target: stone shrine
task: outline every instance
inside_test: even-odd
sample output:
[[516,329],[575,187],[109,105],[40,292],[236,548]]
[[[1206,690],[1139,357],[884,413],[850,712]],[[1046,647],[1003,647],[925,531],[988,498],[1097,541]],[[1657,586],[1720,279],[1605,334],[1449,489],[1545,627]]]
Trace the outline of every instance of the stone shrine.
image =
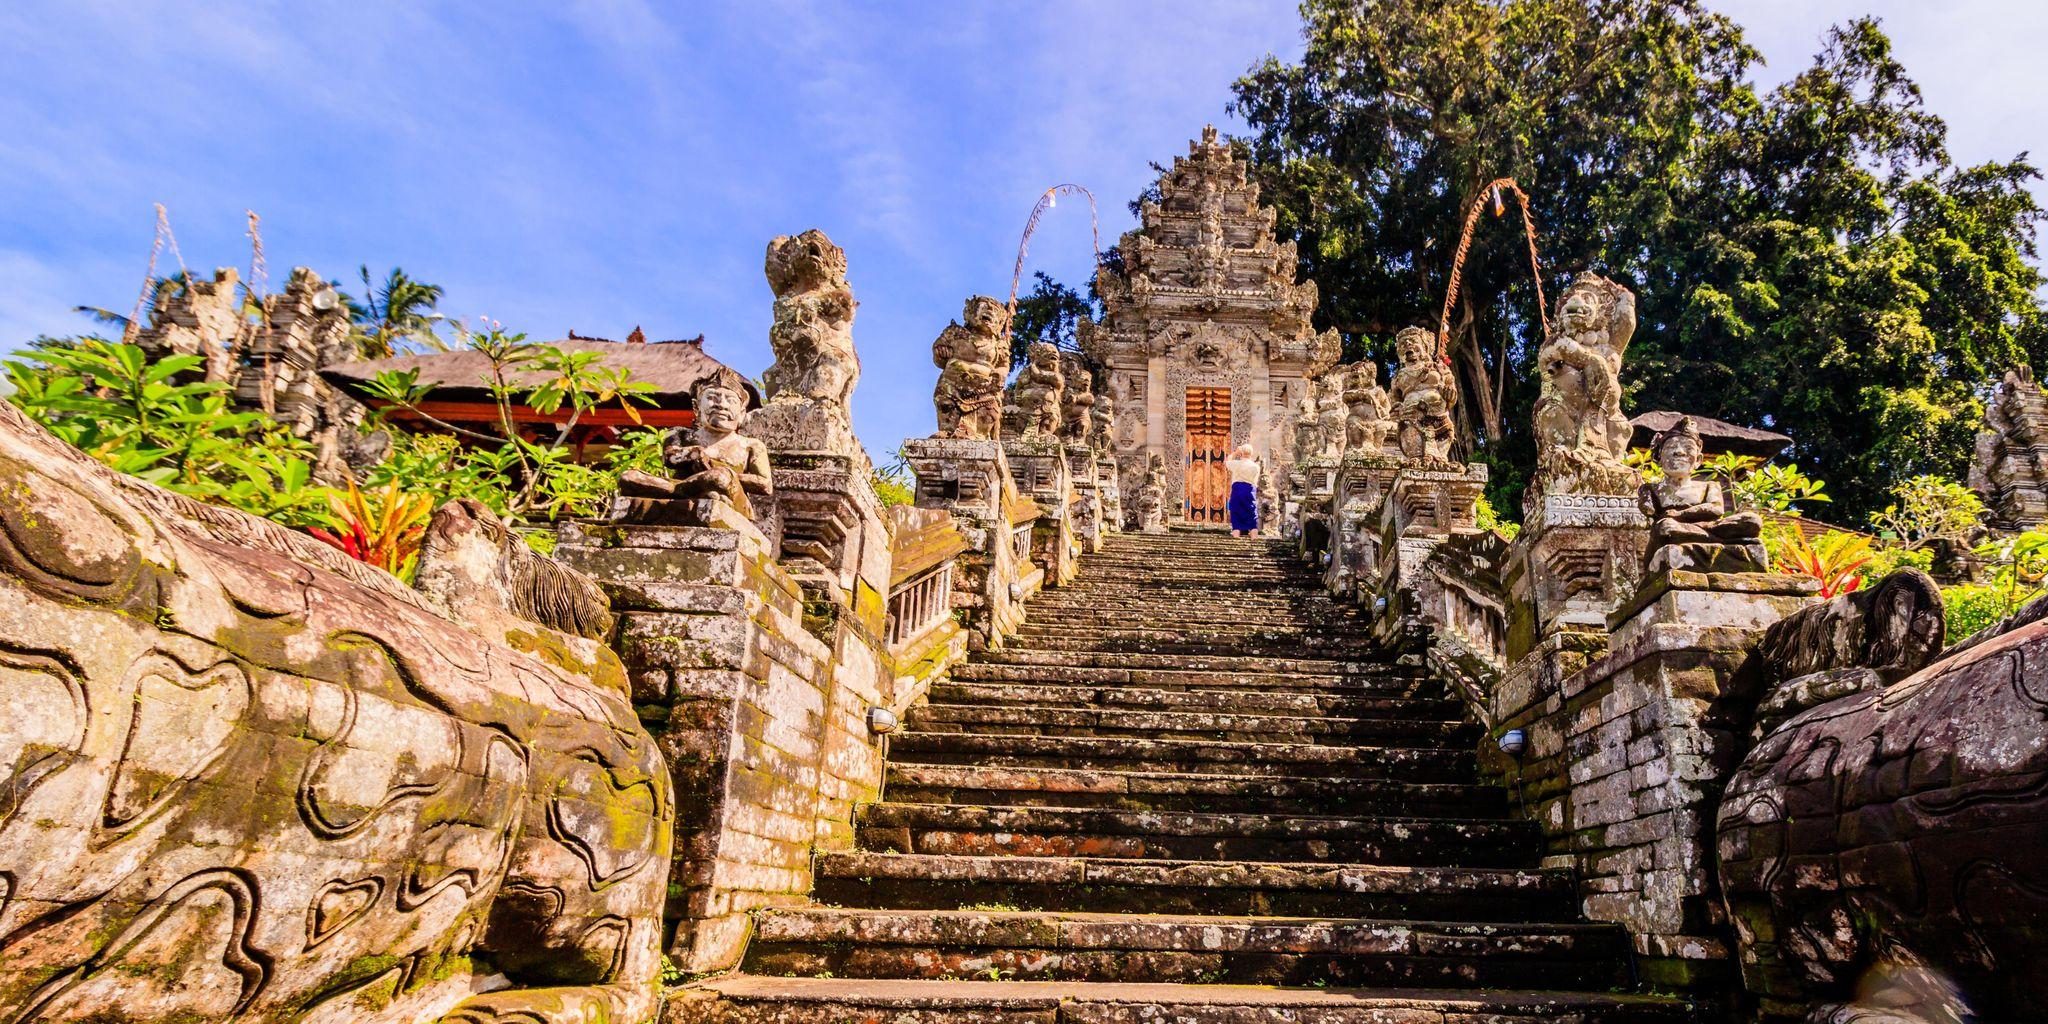
[[1122,237],[1125,274],[1103,270],[1097,280],[1106,310],[1102,322],[1088,326],[1088,346],[1105,366],[1119,421],[1116,442],[1124,493],[1135,492],[1152,453],[1165,462],[1165,520],[1221,524],[1230,485],[1222,463],[1234,446],[1248,443],[1263,461],[1282,455],[1282,423],[1316,377],[1336,363],[1341,345],[1335,331],[1315,332],[1310,322],[1319,295],[1313,282],[1298,281],[1295,246],[1274,238],[1275,212],[1259,203],[1259,187],[1247,179],[1247,167],[1210,126],[1159,180],[1160,200],[1143,204],[1141,228]]

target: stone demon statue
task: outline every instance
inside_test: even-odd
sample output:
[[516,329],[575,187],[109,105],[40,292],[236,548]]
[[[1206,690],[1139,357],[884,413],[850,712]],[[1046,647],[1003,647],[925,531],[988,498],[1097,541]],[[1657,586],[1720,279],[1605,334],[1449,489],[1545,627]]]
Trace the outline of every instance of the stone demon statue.
[[1624,351],[1636,325],[1635,297],[1628,289],[1597,274],[1582,273],[1573,281],[1559,301],[1557,322],[1536,356],[1542,383],[1534,414],[1538,461],[1535,483],[1542,493],[1626,494],[1635,491],[1640,476],[1624,463],[1632,428],[1621,411],[1619,374]]
[[1049,440],[1057,438],[1061,428],[1065,386],[1059,350],[1052,344],[1043,341],[1030,344],[1025,366],[1010,387],[1010,400],[1006,430],[1018,439]]
[[1396,429],[1386,391],[1378,384],[1377,366],[1369,360],[1363,360],[1346,368],[1343,389],[1343,400],[1347,410],[1345,447],[1347,452],[1380,454]]
[[1317,403],[1318,432],[1321,445],[1318,455],[1335,459],[1344,453],[1347,436],[1348,412],[1343,393],[1345,382],[1344,374],[1338,370],[1332,370],[1315,379],[1314,384]]
[[1424,468],[1445,468],[1454,464],[1449,453],[1455,437],[1454,412],[1458,391],[1451,369],[1435,356],[1436,335],[1424,328],[1411,326],[1396,333],[1396,349],[1400,362],[1392,382],[1391,397],[1398,434],[1399,448],[1403,461]]
[[770,342],[776,362],[761,376],[769,403],[810,401],[845,407],[860,376],[860,366],[850,330],[856,306],[846,275],[847,265],[844,251],[816,228],[795,236],[776,237],[768,245],[764,270],[775,296]]
[[960,323],[949,323],[933,344],[933,359],[941,371],[934,395],[940,437],[994,440],[1000,429],[1003,386],[1008,367],[1007,336],[1011,313],[1001,301],[985,296],[973,296],[966,301]]
[[1718,856],[1723,894],[1737,931],[1746,986],[1762,998],[1765,1018],[1823,1022],[1934,1022],[2037,1019],[2048,998],[2048,861],[2048,641],[2047,601],[1936,656],[1944,625],[1939,591],[1922,572],[1902,569],[1878,585],[1807,608],[1772,626],[1751,658],[1761,698],[1753,734],[1761,738],[1725,787],[1718,813]]
[[1062,354],[1063,401],[1060,436],[1070,444],[1091,445],[1094,426],[1093,407],[1097,401],[1094,391],[1094,377],[1080,354],[1071,352]]
[[0,404],[0,1018],[12,1021],[220,1021],[328,1024],[645,1021],[656,1012],[663,904],[675,812],[667,770],[630,704],[619,660],[600,641],[611,615],[592,581],[532,552],[479,504],[454,502],[434,516],[420,554],[421,592],[288,529],[119,477]]

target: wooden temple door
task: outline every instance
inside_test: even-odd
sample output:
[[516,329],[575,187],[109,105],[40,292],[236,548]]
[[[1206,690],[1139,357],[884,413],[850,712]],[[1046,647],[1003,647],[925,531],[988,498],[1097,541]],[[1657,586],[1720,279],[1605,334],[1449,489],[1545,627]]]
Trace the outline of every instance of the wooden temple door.
[[1186,449],[1188,461],[1185,474],[1187,519],[1192,522],[1227,523],[1227,503],[1230,491],[1230,478],[1225,463],[1231,447],[1231,394],[1228,388],[1190,387],[1186,393]]

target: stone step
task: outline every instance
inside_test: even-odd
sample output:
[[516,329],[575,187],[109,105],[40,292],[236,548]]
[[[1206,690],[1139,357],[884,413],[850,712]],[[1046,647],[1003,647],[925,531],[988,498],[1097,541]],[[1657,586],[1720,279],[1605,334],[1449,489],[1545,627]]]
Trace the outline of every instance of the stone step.
[[1025,641],[1035,650],[1092,653],[1205,656],[1224,655],[1251,657],[1266,655],[1277,657],[1303,653],[1324,653],[1356,658],[1371,651],[1370,641],[1362,637],[1332,637],[1309,634],[1271,638],[1223,637],[1212,640],[1202,639],[1199,632],[1160,631],[1144,635],[1121,638],[1065,635],[1031,635]]
[[857,817],[857,835],[864,849],[885,852],[987,856],[1071,856],[1220,861],[1243,860],[1426,866],[1521,867],[1533,865],[1539,854],[1539,832],[1523,820],[1135,811],[1102,808],[1012,807],[884,802],[864,805]]
[[1482,734],[1477,726],[1460,720],[1432,720],[1424,718],[1359,718],[1328,716],[1239,715],[1222,712],[1123,710],[1023,705],[998,706],[934,703],[911,708],[906,724],[917,732],[1080,737],[1139,737],[1163,740],[1204,739],[1268,743],[1362,743],[1413,746],[1470,747]]
[[1236,714],[1325,715],[1356,717],[1398,716],[1419,719],[1447,720],[1460,718],[1466,712],[1463,703],[1455,699],[1366,696],[1328,693],[1216,688],[1194,690],[1113,685],[983,682],[940,680],[931,687],[928,698],[935,703],[997,705],[1037,705],[1069,708],[1084,707],[1131,710],[1198,711]]
[[1012,655],[1052,655],[1030,663],[971,662],[953,667],[951,679],[966,682],[1125,687],[1202,693],[1253,690],[1279,695],[1401,698],[1442,694],[1440,682],[1387,672],[1329,674],[1192,669],[1184,670],[1096,664],[1116,661],[1116,656],[1095,656],[1066,652],[1007,651]]
[[757,911],[756,931],[742,967],[751,973],[876,978],[943,979],[987,974],[1014,980],[1189,982],[1283,985],[1331,984],[1404,986],[1604,988],[1626,982],[1627,939],[1616,925],[1576,923],[1505,923],[1047,912],[892,910],[803,907]]
[[1237,775],[1292,775],[1325,778],[1397,778],[1419,782],[1472,782],[1476,774],[1476,757],[1470,749],[1240,742],[1119,737],[1060,737],[910,731],[891,737],[890,757],[923,763],[1021,767],[1066,767],[1145,772],[1188,772]]
[[1517,990],[1470,991],[1409,989],[1299,988],[1112,982],[943,981],[792,978],[740,974],[713,979],[670,996],[662,1024],[1418,1024],[1679,1024],[1697,1019],[1687,1004],[1665,997]]
[[1570,873],[1562,870],[1477,869],[1333,864],[1119,860],[1073,857],[987,857],[849,852],[820,855],[816,862],[818,901],[827,905],[936,910],[987,908],[998,905],[1034,910],[1142,913],[1556,921],[1573,919],[1578,907]]
[[1039,648],[1018,646],[977,654],[977,664],[1054,664],[1058,665],[1278,675],[1283,674],[1323,674],[1421,677],[1421,669],[1389,666],[1371,657],[1280,657],[1224,654],[1189,655],[1134,652],[1105,652],[1073,654]]
[[1087,807],[1194,812],[1406,814],[1429,817],[1485,818],[1502,816],[1507,810],[1506,790],[1494,785],[1278,775],[1245,775],[1109,771],[1068,768],[1015,768],[894,761],[889,766],[883,795],[893,802],[1055,807]]

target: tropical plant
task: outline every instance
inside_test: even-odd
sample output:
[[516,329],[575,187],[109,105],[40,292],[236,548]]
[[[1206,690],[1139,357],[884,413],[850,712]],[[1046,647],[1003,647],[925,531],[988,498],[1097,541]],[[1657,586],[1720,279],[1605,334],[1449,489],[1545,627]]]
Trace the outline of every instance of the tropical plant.
[[1870,524],[1883,536],[1914,550],[1937,540],[1962,540],[1980,525],[1986,508],[1982,499],[1971,489],[1948,478],[1923,473],[1894,486],[1892,493],[1894,501],[1870,517]]
[[2042,594],[2048,579],[2048,531],[2030,530],[2021,533],[1997,537],[1978,546],[1973,552],[1986,561],[1989,584],[2001,597],[2000,616],[2011,613]]
[[198,355],[172,356],[153,362],[135,345],[84,338],[28,350],[3,365],[13,390],[8,399],[56,435],[117,470],[195,498],[301,526],[327,524],[329,490],[311,483],[311,445],[285,431],[263,413],[234,410],[225,383],[181,380],[204,363]]
[[436,502],[433,494],[406,492],[394,483],[365,492],[350,481],[345,492],[329,496],[336,523],[333,529],[318,526],[308,528],[308,533],[360,561],[372,564],[409,582],[415,572],[418,553]]
[[1645,483],[1656,483],[1663,480],[1664,474],[1662,467],[1657,463],[1654,453],[1648,447],[1637,447],[1627,450],[1624,459],[1625,465],[1636,470]]
[[1724,451],[1707,458],[1698,467],[1697,474],[1704,477],[1731,482],[1747,477],[1763,466],[1764,460],[1755,456]]
[[1777,562],[1778,571],[1814,578],[1820,582],[1820,596],[1829,597],[1856,591],[1862,584],[1860,572],[1871,560],[1871,546],[1868,537],[1839,531],[1831,531],[1811,542],[1801,533],[1789,539]]
[[[383,371],[366,382],[365,393],[388,404],[386,411],[403,409],[480,451],[438,448],[432,453],[460,470],[466,482],[504,481],[508,486],[499,501],[485,503],[514,522],[592,512],[614,490],[619,467],[607,469],[580,463],[568,445],[582,419],[601,407],[616,405],[634,422],[640,422],[636,404],[652,404],[653,385],[633,379],[627,369],[603,366],[601,353],[532,344],[523,333],[508,333],[495,323],[473,333],[458,323],[452,325],[463,344],[486,357],[487,374],[484,381],[496,409],[495,434],[454,424],[427,412],[422,405],[433,386],[420,381],[418,368]],[[545,416],[566,412],[551,441],[533,441],[518,429],[515,411],[522,406]],[[659,441],[643,441],[635,456],[658,465]]]
[[1503,539],[1513,541],[1521,532],[1521,524],[1502,517],[1491,500],[1483,495],[1476,502],[1476,525],[1481,529],[1492,531]]
[[1749,508],[1796,516],[1800,514],[1798,502],[1829,502],[1833,499],[1826,493],[1824,483],[1801,472],[1796,464],[1768,464],[1760,467],[1734,481],[1731,488],[1738,504]]
[[1997,587],[1979,584],[1961,584],[1943,588],[1946,642],[1953,643],[1965,639],[2002,618],[2008,613],[2006,594]]

